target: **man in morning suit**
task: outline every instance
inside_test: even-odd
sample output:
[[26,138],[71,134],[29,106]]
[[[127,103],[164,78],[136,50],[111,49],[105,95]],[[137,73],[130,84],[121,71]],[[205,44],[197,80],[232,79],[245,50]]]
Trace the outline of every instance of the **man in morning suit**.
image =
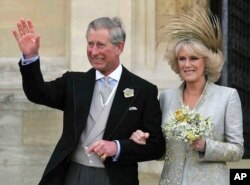
[[[89,61],[93,68],[86,72],[66,72],[60,77],[52,81],[45,82],[40,68],[40,58],[39,54],[40,38],[36,32],[31,21],[22,19],[17,22],[17,29],[13,30],[13,34],[16,39],[23,56],[19,63],[20,69],[22,76],[24,92],[29,100],[35,103],[58,109],[63,111],[63,132],[47,165],[39,185],[135,185],[139,185],[138,174],[138,166],[137,162],[157,159],[161,157],[165,150],[165,143],[161,129],[161,113],[157,95],[158,91],[156,86],[137,76],[128,71],[121,63],[119,57],[124,48],[126,35],[119,18],[113,18],[104,17],[93,20],[89,25],[86,33],[87,45],[87,53]],[[140,129],[150,134],[146,144],[142,145],[134,143],[130,138],[131,134],[138,129]]]

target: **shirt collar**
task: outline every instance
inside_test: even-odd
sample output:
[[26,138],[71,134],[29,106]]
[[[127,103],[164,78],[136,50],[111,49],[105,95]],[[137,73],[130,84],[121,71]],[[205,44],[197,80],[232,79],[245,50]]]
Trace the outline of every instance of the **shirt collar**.
[[[119,81],[122,73],[122,66],[120,63],[119,66],[110,74],[108,76],[117,81]],[[98,80],[104,77],[104,76],[100,71],[96,70],[96,80]]]

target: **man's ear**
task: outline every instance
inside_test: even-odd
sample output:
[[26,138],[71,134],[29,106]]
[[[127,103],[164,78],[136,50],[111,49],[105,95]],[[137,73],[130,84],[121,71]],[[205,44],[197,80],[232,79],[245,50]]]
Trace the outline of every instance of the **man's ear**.
[[120,55],[123,51],[125,44],[124,42],[120,42],[117,46],[117,54]]

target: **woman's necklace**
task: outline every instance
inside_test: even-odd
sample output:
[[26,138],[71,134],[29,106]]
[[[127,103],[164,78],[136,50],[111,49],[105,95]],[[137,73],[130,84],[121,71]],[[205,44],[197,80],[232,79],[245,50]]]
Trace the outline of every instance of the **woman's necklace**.
[[185,88],[184,93],[184,103],[189,106],[190,109],[193,109],[197,103],[201,95],[201,93],[197,94],[190,94]]

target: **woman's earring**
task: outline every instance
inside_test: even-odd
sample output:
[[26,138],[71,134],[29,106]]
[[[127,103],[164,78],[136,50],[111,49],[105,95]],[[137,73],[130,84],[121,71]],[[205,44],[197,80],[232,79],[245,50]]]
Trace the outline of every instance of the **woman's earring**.
[[206,66],[205,71],[205,76],[209,75],[208,74],[208,70]]

